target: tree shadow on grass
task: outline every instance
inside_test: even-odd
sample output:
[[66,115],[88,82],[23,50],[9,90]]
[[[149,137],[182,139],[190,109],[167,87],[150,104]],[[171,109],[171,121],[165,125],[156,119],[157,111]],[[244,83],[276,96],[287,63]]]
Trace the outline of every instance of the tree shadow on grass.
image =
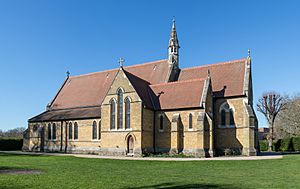
[[240,187],[236,187],[231,185],[222,185],[214,184],[196,183],[191,184],[173,183],[163,183],[159,184],[146,186],[132,187],[126,187],[122,189],[145,189],[149,188],[164,189],[201,189],[208,189],[212,188],[219,189],[237,189]]
[[21,157],[19,156],[27,156],[38,157],[45,156],[46,158],[46,155],[42,154],[35,154],[37,153],[28,154],[30,153],[26,154],[28,153],[24,154],[10,153],[6,153],[0,152],[0,157],[4,157],[7,156],[12,157],[17,156]]

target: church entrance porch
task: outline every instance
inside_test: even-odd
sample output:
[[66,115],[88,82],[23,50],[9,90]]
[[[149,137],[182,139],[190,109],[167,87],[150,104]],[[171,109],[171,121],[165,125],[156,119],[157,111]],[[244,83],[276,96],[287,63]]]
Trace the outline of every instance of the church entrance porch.
[[134,147],[134,140],[132,136],[130,136],[132,135],[128,136],[127,141],[127,154],[128,156],[132,156],[135,154],[133,153]]

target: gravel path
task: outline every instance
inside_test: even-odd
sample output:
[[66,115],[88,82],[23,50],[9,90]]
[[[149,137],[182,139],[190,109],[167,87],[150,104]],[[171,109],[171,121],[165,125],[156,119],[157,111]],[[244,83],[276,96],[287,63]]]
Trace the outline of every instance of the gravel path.
[[70,156],[84,158],[91,158],[106,159],[127,160],[144,160],[157,161],[215,161],[242,160],[259,160],[278,159],[282,159],[283,157],[284,156],[278,154],[274,155],[258,156],[241,156],[225,157],[221,157],[201,158],[182,158],[162,157],[136,157],[116,156],[101,156],[97,155],[81,154],[74,154],[54,153],[45,153],[31,152],[11,151],[0,151],[0,153],[17,154],[22,154],[27,155],[25,154],[32,155],[44,155],[65,156]]

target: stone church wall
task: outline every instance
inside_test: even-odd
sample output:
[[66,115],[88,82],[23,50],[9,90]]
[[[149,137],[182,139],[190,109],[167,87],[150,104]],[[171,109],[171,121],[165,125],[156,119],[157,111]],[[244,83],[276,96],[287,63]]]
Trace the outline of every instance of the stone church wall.
[[[156,117],[156,134],[155,132],[156,140],[156,151],[164,153],[182,153],[187,155],[200,156],[205,156],[209,146],[209,137],[205,136],[209,135],[208,130],[208,123],[203,120],[199,120],[199,114],[205,115],[204,110],[197,109],[195,110],[169,111],[167,112],[157,112]],[[174,116],[178,115],[180,116],[177,129],[174,129],[174,122],[172,126]],[[160,128],[160,116],[163,115],[164,119],[164,126],[162,131]],[[189,128],[189,114],[192,114],[192,128]],[[178,142],[182,146],[178,147]]]
[[[215,146],[217,154],[223,154],[225,149],[229,149],[233,150],[236,154],[251,155],[255,155],[256,151],[255,150],[256,146],[254,138],[255,136],[255,130],[253,130],[249,121],[249,116],[247,113],[247,109],[245,105],[245,97],[238,97],[240,98],[216,99],[214,107],[214,114],[215,136]],[[234,125],[223,127],[220,124],[221,120],[220,107],[224,103],[228,103],[231,109],[233,109]]]

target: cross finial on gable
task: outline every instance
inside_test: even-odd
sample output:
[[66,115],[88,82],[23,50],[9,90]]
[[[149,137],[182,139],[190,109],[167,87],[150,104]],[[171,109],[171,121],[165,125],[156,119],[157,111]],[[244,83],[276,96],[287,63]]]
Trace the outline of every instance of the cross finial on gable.
[[123,67],[123,63],[126,61],[122,58],[120,58],[119,61],[120,68]]
[[68,71],[65,73],[67,74],[67,78],[69,78],[70,74],[70,72]]

